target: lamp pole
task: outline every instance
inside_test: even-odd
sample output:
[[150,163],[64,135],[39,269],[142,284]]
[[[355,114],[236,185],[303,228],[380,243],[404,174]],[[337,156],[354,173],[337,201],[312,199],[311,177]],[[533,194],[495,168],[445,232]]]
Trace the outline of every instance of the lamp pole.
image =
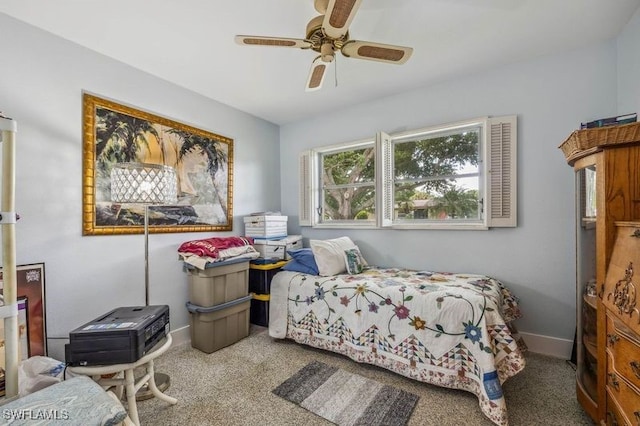
[[[177,177],[174,169],[163,165],[136,163],[119,163],[114,165],[111,174],[111,199],[115,202],[144,204],[144,256],[145,306],[149,306],[149,289],[150,285],[149,274],[149,208],[151,204],[175,204],[177,200]],[[167,374],[154,372],[154,382],[161,392],[169,387],[170,379]],[[154,397],[147,383],[136,392],[136,400],[144,400]]]
[[144,253],[145,261],[145,306],[149,306],[149,265],[148,256],[149,248],[148,244],[149,218],[149,205],[145,203],[144,210],[145,213],[144,218],[144,222],[145,244],[145,255]]

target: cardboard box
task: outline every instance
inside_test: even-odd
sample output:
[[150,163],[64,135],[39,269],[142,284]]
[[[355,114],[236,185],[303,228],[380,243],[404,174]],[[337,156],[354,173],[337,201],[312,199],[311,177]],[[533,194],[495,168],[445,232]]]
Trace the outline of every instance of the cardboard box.
[[290,257],[287,253],[288,250],[296,250],[302,248],[302,235],[291,235],[284,238],[276,239],[259,239],[255,238],[253,246],[260,254],[260,257],[265,258],[272,258],[286,260],[290,260]]
[[255,238],[278,238],[287,236],[287,226],[288,216],[276,215],[263,215],[261,216],[250,216],[244,217],[245,231],[245,236]]

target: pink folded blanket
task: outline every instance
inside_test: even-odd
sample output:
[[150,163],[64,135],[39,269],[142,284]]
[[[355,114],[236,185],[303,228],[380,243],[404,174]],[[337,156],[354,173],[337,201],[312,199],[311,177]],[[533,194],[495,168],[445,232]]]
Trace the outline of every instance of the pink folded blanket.
[[211,237],[213,238],[189,241],[182,244],[178,249],[179,253],[187,254],[187,253],[202,257],[207,257],[215,259],[219,257],[219,251],[235,247],[239,247],[251,245],[253,244],[253,238],[237,237]]

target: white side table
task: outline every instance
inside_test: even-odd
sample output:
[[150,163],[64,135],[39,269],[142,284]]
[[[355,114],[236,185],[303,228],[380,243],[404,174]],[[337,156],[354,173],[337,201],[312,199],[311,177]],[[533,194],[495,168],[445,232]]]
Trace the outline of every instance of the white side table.
[[[178,400],[163,393],[157,388],[154,377],[154,364],[153,360],[168,350],[172,343],[172,339],[171,334],[168,334],[164,343],[159,343],[148,353],[137,361],[132,363],[122,364],[91,366],[83,366],[69,367],[68,371],[77,374],[91,376],[96,382],[105,387],[116,386],[117,395],[121,397],[123,386],[128,404],[128,414],[132,421],[138,426],[140,425],[136,401],[136,393],[143,386],[148,383],[148,388],[154,396],[172,405],[177,403]],[[137,381],[135,379],[134,370],[139,367],[144,367],[146,370],[146,374]],[[102,375],[113,375],[117,375],[112,378],[103,378]]]

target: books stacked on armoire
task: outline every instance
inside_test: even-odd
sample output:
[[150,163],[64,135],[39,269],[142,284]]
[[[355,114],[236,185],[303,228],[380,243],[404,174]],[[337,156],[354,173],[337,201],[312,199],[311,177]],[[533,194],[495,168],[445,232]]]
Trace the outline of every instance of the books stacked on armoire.
[[260,254],[260,258],[255,262],[272,262],[290,259],[287,251],[302,248],[302,235],[287,235],[287,225],[288,217],[277,212],[260,212],[244,217],[245,231],[245,236],[253,239],[253,246]]
[[634,123],[637,121],[637,112],[618,116],[604,118],[591,121],[585,123],[581,123],[580,129],[585,129],[601,127],[610,126],[621,125],[625,124]]

